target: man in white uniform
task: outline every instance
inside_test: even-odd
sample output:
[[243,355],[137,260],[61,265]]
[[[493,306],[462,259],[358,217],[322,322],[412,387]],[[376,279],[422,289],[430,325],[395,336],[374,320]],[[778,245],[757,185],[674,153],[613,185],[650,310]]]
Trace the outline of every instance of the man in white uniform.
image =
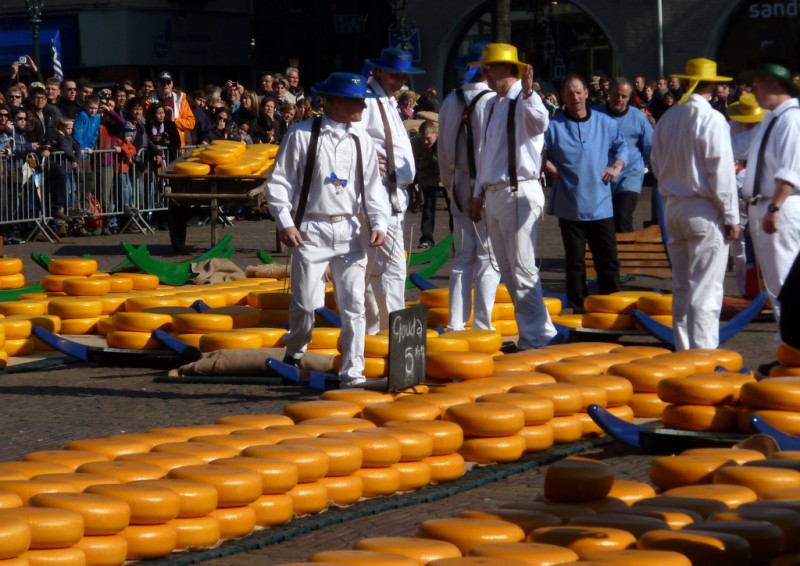
[[519,60],[516,47],[508,44],[494,43],[484,46],[481,61],[472,62],[469,66],[481,66],[489,86],[497,95],[487,104],[486,117],[482,126],[484,137],[478,163],[476,184],[468,215],[475,221],[479,221],[485,207],[486,225],[502,278],[511,296],[519,331],[517,347],[521,350],[542,348],[557,334],[544,304],[540,280],[535,262],[535,248],[538,228],[544,205],[544,196],[540,182],[544,135],[549,123],[549,113],[541,99],[533,90],[533,69]]
[[738,200],[729,128],[724,116],[712,108],[709,101],[718,82],[733,79],[717,75],[715,62],[702,58],[687,61],[685,75],[672,75],[686,81],[687,90],[679,105],[664,114],[654,130],[651,163],[662,194],[666,198],[665,219],[668,236],[667,246],[673,273],[673,326],[676,350],[695,348],[717,348],[719,344],[719,318],[723,296],[723,284],[728,258],[728,240],[735,240],[739,233]]
[[[463,330],[474,310],[472,329],[491,329],[492,310],[500,274],[493,261],[491,246],[484,221],[473,222],[468,216],[468,207],[474,191],[478,157],[483,146],[483,132],[481,125],[485,117],[486,104],[496,95],[486,83],[479,67],[471,67],[467,72],[463,86],[446,97],[440,109],[438,151],[441,180],[450,197],[450,208],[454,222],[454,240],[455,254],[450,276],[449,293],[449,316],[448,329],[453,330]],[[470,48],[470,54],[478,58],[485,44],[477,44]]]
[[285,362],[297,365],[311,339],[316,309],[324,304],[324,276],[327,266],[331,268],[336,300],[341,314],[342,365],[339,374],[341,388],[363,386],[365,319],[364,294],[368,247],[378,247],[384,243],[389,204],[380,180],[374,143],[353,125],[361,119],[366,99],[371,96],[363,76],[349,73],[332,73],[326,82],[319,83],[312,89],[327,99],[324,116],[295,125],[284,139],[276,159],[275,168],[268,185],[268,205],[278,227],[281,241],[291,249],[291,282],[292,300],[289,310],[289,332],[283,337],[286,348]]
[[760,107],[769,111],[757,127],[735,138],[736,157],[748,160],[742,194],[749,202],[750,231],[756,255],[776,319],[780,323],[780,304],[778,297],[794,260],[800,250],[800,141],[800,110],[797,97],[800,93],[800,87],[792,81],[791,72],[783,66],[764,62],[756,70],[745,72],[742,77],[743,81],[752,82],[753,92]]
[[367,273],[366,301],[368,334],[376,334],[379,330],[388,328],[390,312],[405,309],[405,293],[406,267],[404,237],[405,215],[409,202],[407,187],[413,182],[416,172],[410,139],[397,110],[396,97],[407,81],[409,74],[418,74],[424,71],[412,66],[411,53],[399,49],[387,48],[382,50],[380,57],[366,60],[366,65],[374,70],[367,84],[376,97],[368,99],[361,126],[375,144],[380,172],[391,207],[385,243],[370,252]]

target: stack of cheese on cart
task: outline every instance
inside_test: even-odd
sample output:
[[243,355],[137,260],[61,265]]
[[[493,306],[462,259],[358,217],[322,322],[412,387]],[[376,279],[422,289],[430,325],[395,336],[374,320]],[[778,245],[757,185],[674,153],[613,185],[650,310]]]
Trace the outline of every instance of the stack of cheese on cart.
[[247,145],[241,142],[233,140],[214,140],[209,145],[196,147],[191,152],[189,156],[175,163],[173,170],[174,174],[193,176],[217,175],[232,176],[256,176],[264,174],[274,162],[279,146],[272,144],[255,144]]
[[648,483],[614,478],[611,469],[602,461],[579,457],[569,457],[550,465],[544,476],[543,496],[527,501],[515,501],[492,508],[473,508],[453,517],[427,519],[419,523],[411,536],[368,537],[356,541],[351,550],[332,549],[315,552],[307,562],[284,563],[279,566],[327,563],[362,565],[386,564],[405,566],[424,564],[431,566],[538,566],[560,564],[639,566],[645,565],[700,566],[715,564],[742,566],[799,564],[800,550],[800,454],[783,452],[772,459],[755,450],[734,448],[692,449],[679,455],[654,458],[648,474],[659,493]]

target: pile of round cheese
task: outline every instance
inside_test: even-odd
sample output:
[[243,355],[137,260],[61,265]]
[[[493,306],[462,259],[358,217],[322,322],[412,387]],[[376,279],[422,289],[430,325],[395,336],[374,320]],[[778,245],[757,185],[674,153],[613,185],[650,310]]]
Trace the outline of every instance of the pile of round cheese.
[[[582,315],[580,327],[585,328],[607,330],[629,330],[635,328],[635,324],[630,314],[635,308],[650,315],[659,322],[668,326],[672,325],[671,313],[672,303],[672,295],[664,295],[650,291],[621,291],[606,295],[591,295],[585,298],[584,306],[586,313]],[[565,321],[570,327],[575,325]]]
[[271,144],[255,144],[247,145],[242,142],[231,140],[214,140],[209,145],[196,147],[187,158],[175,163],[173,170],[175,174],[193,176],[217,175],[236,176],[261,175],[273,165],[279,146]]
[[4,257],[0,259],[0,290],[8,290],[19,289],[25,286],[25,278],[22,272],[23,268],[23,261],[18,258]]

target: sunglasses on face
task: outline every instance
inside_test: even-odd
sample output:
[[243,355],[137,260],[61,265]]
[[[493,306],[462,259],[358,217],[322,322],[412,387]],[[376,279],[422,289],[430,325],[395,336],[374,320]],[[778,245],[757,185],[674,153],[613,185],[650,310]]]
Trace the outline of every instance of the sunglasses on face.
[[21,99],[22,97],[22,95],[17,94],[16,94],[9,95],[9,98],[14,99]]
[[5,118],[6,120],[9,116],[9,114],[7,113],[0,113],[0,118]]
[[23,116],[21,116],[16,118],[16,121],[27,121],[27,117]]
[[73,92],[77,91],[77,88],[75,87],[67,87],[63,90]]

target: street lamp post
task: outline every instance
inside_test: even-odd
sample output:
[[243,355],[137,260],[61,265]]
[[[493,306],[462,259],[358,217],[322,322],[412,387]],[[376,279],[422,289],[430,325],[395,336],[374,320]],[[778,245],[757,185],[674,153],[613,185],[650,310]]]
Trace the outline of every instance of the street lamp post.
[[30,18],[32,37],[32,50],[31,55],[37,68],[40,68],[40,57],[39,34],[39,30],[41,22],[41,16],[44,4],[44,0],[25,0],[26,7]]

